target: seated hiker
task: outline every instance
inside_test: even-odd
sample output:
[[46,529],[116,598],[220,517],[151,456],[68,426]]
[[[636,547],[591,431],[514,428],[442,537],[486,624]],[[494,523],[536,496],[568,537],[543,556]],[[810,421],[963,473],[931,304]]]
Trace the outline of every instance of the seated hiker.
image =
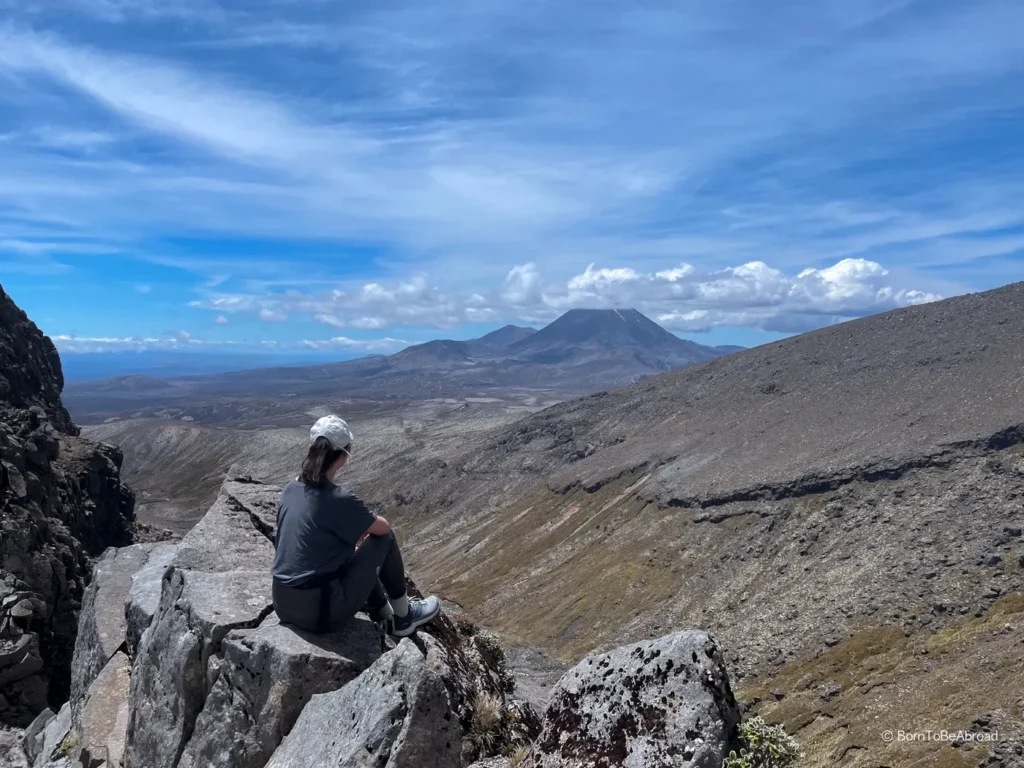
[[352,433],[344,420],[334,415],[320,418],[311,429],[310,446],[299,477],[283,488],[278,512],[272,592],[274,607],[280,620],[312,632],[326,632],[341,626],[367,604],[373,620],[384,623],[390,634],[404,638],[435,618],[441,608],[436,597],[410,600],[406,593],[404,564],[395,535],[385,518],[375,514],[355,495],[332,480],[352,455]]

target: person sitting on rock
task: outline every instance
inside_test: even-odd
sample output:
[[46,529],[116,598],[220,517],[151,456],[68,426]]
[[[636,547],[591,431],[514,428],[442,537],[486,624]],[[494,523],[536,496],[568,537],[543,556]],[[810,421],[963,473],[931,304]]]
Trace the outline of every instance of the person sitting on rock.
[[404,638],[435,618],[440,609],[438,598],[411,599],[407,596],[404,564],[395,535],[385,518],[374,513],[353,493],[332,480],[352,455],[353,434],[344,420],[331,414],[318,420],[311,429],[309,449],[298,478],[284,486],[278,509],[272,591],[274,607],[280,620],[311,632],[324,633],[343,625],[367,604],[373,619],[384,624],[391,635]]

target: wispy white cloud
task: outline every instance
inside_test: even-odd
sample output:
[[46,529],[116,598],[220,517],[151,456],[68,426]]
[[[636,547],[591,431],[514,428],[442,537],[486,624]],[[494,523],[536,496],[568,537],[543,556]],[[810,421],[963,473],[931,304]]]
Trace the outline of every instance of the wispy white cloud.
[[408,346],[411,342],[389,337],[373,339],[356,339],[345,337],[336,337],[312,340],[215,341],[196,338],[184,331],[165,336],[153,337],[82,337],[70,335],[53,335],[52,340],[59,351],[78,354],[112,352],[175,351],[215,352],[220,351],[242,352],[259,350],[285,352],[324,351],[337,350],[361,352],[393,352]]

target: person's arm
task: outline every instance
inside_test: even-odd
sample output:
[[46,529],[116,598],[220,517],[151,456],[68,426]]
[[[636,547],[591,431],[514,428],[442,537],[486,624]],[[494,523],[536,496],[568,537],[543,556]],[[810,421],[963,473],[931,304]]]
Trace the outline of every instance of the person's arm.
[[361,499],[346,489],[340,487],[336,492],[340,505],[334,514],[330,515],[329,524],[339,538],[356,546],[360,544],[367,535],[387,535],[391,530],[386,520],[373,513]]
[[374,521],[367,530],[364,535],[364,537],[368,535],[385,536],[392,532],[387,520],[382,516],[378,515]]
[[366,538],[372,535],[381,536],[388,535],[391,529],[386,519],[378,515],[373,523],[360,537],[355,546],[357,549],[362,545]]

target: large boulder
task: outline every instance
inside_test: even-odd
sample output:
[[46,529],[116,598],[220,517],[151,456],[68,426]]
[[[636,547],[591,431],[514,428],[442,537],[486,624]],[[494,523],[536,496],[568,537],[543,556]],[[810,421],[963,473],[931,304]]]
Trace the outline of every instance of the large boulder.
[[273,535],[272,520],[267,522],[265,501],[272,493],[275,499],[280,490],[275,486],[268,486],[252,481],[229,479],[224,484],[213,506],[180,542],[173,563],[181,568],[190,570],[223,572],[234,571],[260,571],[269,575],[273,561],[274,551],[272,540]]
[[684,631],[655,640],[622,647],[605,654],[588,657],[565,675],[554,688],[544,719],[544,728],[524,766],[535,768],[720,768],[727,754],[740,716],[717,643],[703,631]]
[[132,668],[129,723],[125,757],[126,768],[176,768],[217,675],[222,642],[231,630],[256,627],[271,611],[269,571],[234,571],[213,573],[172,567],[164,574],[161,602],[152,626],[143,635]]
[[77,620],[89,574],[90,560],[108,547],[131,544],[135,497],[120,481],[121,452],[115,447],[83,440],[60,400],[63,378],[56,348],[0,288],[0,507],[3,511],[0,540],[0,722],[23,727],[49,705],[56,709],[69,698],[72,654],[76,639]]
[[406,640],[386,654],[355,680],[336,692],[315,696],[305,708],[292,731],[267,764],[268,768],[336,768],[363,766],[377,768],[457,768],[461,766],[461,727],[451,708],[438,661],[428,649],[437,647],[433,640],[427,641],[428,652],[424,654],[413,642]]
[[225,638],[216,679],[195,724],[194,732],[183,753],[177,768],[262,768],[292,728],[305,706],[314,695],[338,690],[357,677],[381,655],[380,637],[370,621],[360,615],[340,631],[327,635],[313,635],[283,624],[272,614],[256,629],[231,631]]

